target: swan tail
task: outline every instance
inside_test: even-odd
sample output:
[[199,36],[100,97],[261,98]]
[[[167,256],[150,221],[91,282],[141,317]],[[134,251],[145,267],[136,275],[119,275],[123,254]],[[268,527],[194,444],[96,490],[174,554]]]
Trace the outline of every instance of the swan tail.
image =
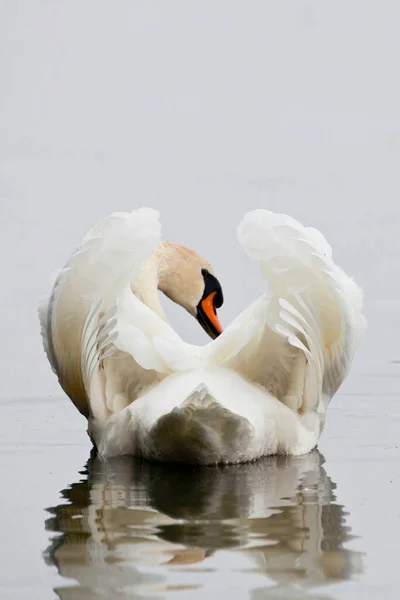
[[286,395],[285,400],[302,411],[316,407],[321,397],[329,400],[345,378],[366,326],[366,322],[362,313],[363,297],[361,287],[333,262],[331,248],[322,234],[314,228],[304,226],[289,216],[277,214],[264,210],[256,210],[247,214],[238,228],[238,238],[248,255],[260,263],[262,274],[269,284],[268,306],[265,319],[266,332],[264,336],[265,352],[272,361],[275,370],[281,368],[282,378],[288,388],[280,391]]
[[211,395],[207,387],[203,384],[196,388],[186,400],[167,414],[158,419],[150,432],[149,457],[168,462],[182,462],[192,464],[210,465],[220,463],[230,463],[243,462],[243,458],[253,435],[253,429],[249,421],[225,408]]

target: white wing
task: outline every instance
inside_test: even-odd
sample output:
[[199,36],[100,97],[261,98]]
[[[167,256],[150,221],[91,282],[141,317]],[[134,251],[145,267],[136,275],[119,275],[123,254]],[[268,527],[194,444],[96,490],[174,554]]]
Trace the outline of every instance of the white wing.
[[265,210],[256,210],[247,214],[238,228],[239,241],[249,256],[260,263],[263,276],[269,283],[269,294],[254,304],[259,319],[260,311],[263,316],[263,322],[249,344],[230,361],[230,366],[261,385],[292,408],[301,412],[318,408],[320,400],[322,409],[338,388],[347,374],[366,325],[362,312],[362,292],[355,282],[333,263],[331,248],[321,233],[314,229],[305,227],[289,216],[275,214]]
[[[114,389],[119,378],[111,378],[108,382],[106,369],[99,369],[100,364],[107,356],[117,364],[123,382],[125,373],[130,373],[130,383],[137,376],[149,382],[154,378],[154,373],[145,373],[132,357],[121,352],[117,355],[113,343],[116,333],[112,330],[116,322],[117,300],[134,279],[138,270],[144,261],[150,257],[160,237],[159,212],[144,208],[128,213],[115,213],[102,220],[87,233],[80,245],[58,277],[47,300],[41,303],[39,310],[44,347],[53,369],[57,374],[61,385],[80,411],[86,416],[90,414],[105,415],[113,411],[106,401],[107,395],[118,402],[118,390]],[[88,406],[89,399],[92,406]]]
[[176,371],[185,371],[203,365],[202,349],[183,342],[173,329],[131,292],[130,280],[127,280],[121,291],[107,306],[104,313],[104,305],[101,300],[92,303],[83,332],[82,345],[82,371],[85,389],[90,400],[91,415],[104,422],[110,414],[117,413],[140,396],[141,391],[146,389],[153,383]]

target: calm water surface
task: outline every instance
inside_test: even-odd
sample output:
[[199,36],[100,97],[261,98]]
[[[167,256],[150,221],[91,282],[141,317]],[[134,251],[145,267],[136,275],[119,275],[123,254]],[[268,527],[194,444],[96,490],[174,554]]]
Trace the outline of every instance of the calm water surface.
[[73,587],[59,586],[56,590],[61,598],[80,598],[83,588],[92,597],[118,598],[133,593],[139,596],[164,595],[177,590],[210,593],[223,585],[235,594],[252,590],[255,594],[268,587],[268,598],[284,592],[287,597],[308,597],[307,590],[324,583],[349,579],[362,569],[361,553],[344,549],[343,544],[353,537],[346,523],[344,507],[336,502],[335,485],[324,470],[322,454],[315,452],[304,458],[269,458],[254,464],[221,468],[196,469],[159,466],[123,458],[104,463],[98,460],[89,461],[82,478],[61,492],[63,501],[50,509],[46,529],[57,534],[45,552],[46,563],[56,566],[61,576],[78,581]]

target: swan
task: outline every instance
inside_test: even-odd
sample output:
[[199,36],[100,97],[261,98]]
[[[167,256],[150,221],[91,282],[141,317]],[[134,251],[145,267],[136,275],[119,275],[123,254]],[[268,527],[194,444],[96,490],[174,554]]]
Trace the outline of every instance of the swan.
[[[223,303],[223,291],[213,267],[195,251],[161,239],[160,214],[149,207],[112,214],[101,220],[88,233],[54,281],[49,295],[40,302],[39,313],[44,350],[62,388],[88,421],[88,436],[101,457],[133,454],[152,460],[198,464],[241,463],[272,454],[302,455],[314,449],[323,430],[328,403],[347,375],[366,326],[361,287],[333,262],[331,246],[317,229],[304,226],[291,217],[261,209],[246,213],[237,230],[238,240],[249,257],[258,262],[269,289],[223,330],[216,311]],[[160,302],[159,290],[190,313],[212,338],[204,347],[187,344],[169,324]]]

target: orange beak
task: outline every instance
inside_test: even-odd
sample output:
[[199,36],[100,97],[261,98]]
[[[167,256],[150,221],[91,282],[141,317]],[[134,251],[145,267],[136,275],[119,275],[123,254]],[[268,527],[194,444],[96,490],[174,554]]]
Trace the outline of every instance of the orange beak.
[[215,303],[214,299],[217,292],[213,291],[199,303],[199,308],[197,317],[199,322],[211,338],[214,339],[220,335],[223,331],[223,329],[216,312]]

